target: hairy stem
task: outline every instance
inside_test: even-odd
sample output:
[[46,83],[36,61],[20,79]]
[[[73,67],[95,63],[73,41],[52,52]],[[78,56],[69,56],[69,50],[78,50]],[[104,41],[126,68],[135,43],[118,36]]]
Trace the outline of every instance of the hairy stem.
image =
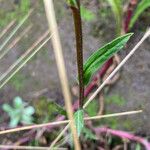
[[76,45],[77,61],[78,70],[79,84],[79,107],[82,108],[84,99],[84,90],[83,75],[83,47],[82,32],[82,24],[80,12],[80,0],[76,0],[77,4],[77,8],[76,6],[70,6],[71,9],[73,14],[74,22],[75,31],[76,41]]

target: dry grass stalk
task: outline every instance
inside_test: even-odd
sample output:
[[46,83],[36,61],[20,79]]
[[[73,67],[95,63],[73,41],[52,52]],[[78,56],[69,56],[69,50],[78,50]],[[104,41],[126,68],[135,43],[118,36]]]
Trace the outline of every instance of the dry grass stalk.
[[33,10],[32,8],[29,12],[21,21],[13,30],[3,43],[2,43],[0,47],[0,51],[2,51],[2,50],[11,39],[21,27],[29,17],[33,11]]
[[28,33],[32,26],[31,24],[30,26],[29,26],[24,30],[23,31],[20,35],[15,38],[9,45],[5,51],[4,49],[4,52],[0,55],[0,59],[1,59],[14,47],[22,38],[24,36]]
[[50,149],[52,149],[56,144],[58,140],[59,142],[59,140],[64,134],[68,129],[69,127],[69,123],[63,130],[55,139],[52,143],[51,142]]
[[52,36],[52,35],[49,37],[37,48],[22,62],[16,69],[17,70],[15,70],[4,80],[2,84],[0,84],[0,89],[15,75],[30,59],[45,45],[50,39]]
[[27,57],[34,49],[34,47],[35,49],[37,45],[38,46],[44,39],[45,38],[48,36],[49,32],[50,31],[46,31],[43,35],[34,42],[31,47],[27,49],[25,53],[15,62],[7,69],[7,71],[0,76],[0,82],[15,68],[19,63],[25,59],[25,57]]
[[14,20],[10,22],[3,30],[0,35],[0,39],[7,33],[10,28],[14,25],[16,20]]
[[[49,147],[45,147],[33,146],[22,146],[8,145],[0,145],[0,149],[13,149],[26,150],[50,150],[50,148]],[[59,150],[57,149],[62,150],[66,150],[66,148],[55,148],[54,146],[53,150]]]
[[104,95],[103,90],[99,95],[99,108],[98,115],[102,115],[103,114],[105,105],[104,104]]
[[70,121],[71,132],[72,132],[74,144],[76,150],[80,150],[80,145],[79,140],[78,138],[76,129],[74,120],[72,107],[71,96],[69,89],[69,86],[67,77],[66,72],[65,65],[63,57],[62,49],[59,35],[56,21],[54,8],[52,0],[44,0],[44,3],[47,17],[49,25],[50,31],[54,33],[53,37],[52,38],[52,42],[54,49],[55,56],[58,70],[59,74],[60,82],[61,82],[62,90],[64,96],[65,104],[67,112],[68,117]]
[[[0,135],[10,133],[22,131],[32,129],[39,128],[43,127],[52,126],[62,125],[70,122],[70,120],[63,120],[65,121],[61,121],[46,123],[37,125],[33,125],[21,127],[16,128],[12,129],[4,130],[5,131],[0,131]],[[86,117],[84,118],[85,122],[87,120],[93,120],[112,117],[117,117],[121,116],[134,114],[141,113],[142,113],[142,110],[138,110],[136,111],[132,111],[117,113],[104,115],[100,115],[92,117]],[[67,128],[68,130],[69,124],[65,127],[67,131]]]
[[65,121],[60,121],[47,123],[35,125],[26,126],[22,127],[15,128],[2,131],[0,131],[0,135],[10,133],[22,131],[33,129],[44,127],[51,126],[61,125],[65,124],[69,122],[68,120],[63,120]]
[[142,110],[138,110],[136,111],[124,112],[112,114],[102,115],[100,115],[92,117],[85,117],[84,120],[94,120],[104,118],[115,117],[120,116],[129,115],[133,114],[142,113]]

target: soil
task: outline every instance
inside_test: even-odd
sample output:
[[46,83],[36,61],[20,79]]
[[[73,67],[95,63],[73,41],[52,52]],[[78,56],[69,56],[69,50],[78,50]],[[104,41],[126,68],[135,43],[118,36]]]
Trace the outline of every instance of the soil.
[[[150,134],[150,99],[150,60],[150,38],[146,40],[130,60],[126,63],[121,71],[121,76],[119,80],[110,88],[108,95],[120,95],[126,100],[126,104],[122,106],[112,105],[106,105],[106,109],[110,112],[115,112],[128,111],[142,109],[144,113],[117,118],[119,122],[118,129],[123,129],[137,133],[143,134],[148,137]],[[60,86],[56,64],[54,55],[52,47],[50,41],[35,57],[22,68],[17,75],[0,90],[0,105],[2,106],[3,103],[11,103],[14,97],[20,96],[26,101],[32,103],[37,100],[36,94],[40,94],[52,99],[62,105],[63,105],[63,98]],[[63,1],[55,1],[56,13],[62,45],[65,60],[69,81],[70,87],[77,83],[76,78],[77,70],[76,65],[75,42],[73,26],[73,22],[72,18],[71,13]],[[33,13],[26,24],[17,32],[16,36],[25,28],[32,23],[33,26],[31,30],[9,53],[4,59],[0,61],[0,74],[2,74],[23,52],[39,37],[48,29],[48,27],[44,9],[44,7],[41,2],[36,2],[35,9]],[[103,18],[98,17],[93,21],[89,22],[85,21],[83,23],[84,47],[84,59],[88,58],[90,54],[107,42],[111,40],[115,37],[115,26],[114,22],[111,17],[106,20]],[[144,28],[149,22],[147,21],[142,28],[143,23],[139,21],[139,23],[135,26],[134,31],[134,35],[128,44],[128,46],[119,54],[122,60],[126,55],[134,46],[140,39],[144,33]],[[7,126],[4,120],[8,119],[4,113],[1,108],[0,112],[1,114],[1,127],[5,125]],[[95,14],[98,14],[98,9],[92,1],[89,8],[95,12]],[[10,7],[9,1],[3,1],[5,4],[4,10],[8,5]],[[125,126],[124,121],[129,122],[127,123],[132,124],[128,127]],[[36,0],[33,0],[32,3],[34,4]],[[1,1],[0,6],[0,10],[2,6]],[[150,18],[146,20],[150,20]],[[0,31],[2,31],[1,27]]]

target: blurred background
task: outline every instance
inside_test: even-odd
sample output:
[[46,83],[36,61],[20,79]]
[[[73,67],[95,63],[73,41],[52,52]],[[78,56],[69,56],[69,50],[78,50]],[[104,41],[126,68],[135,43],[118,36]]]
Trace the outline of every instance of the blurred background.
[[[59,112],[57,108],[52,107],[51,103],[55,102],[61,106],[64,106],[64,103],[53,50],[50,42],[48,42],[29,62],[0,89],[0,116],[0,130],[10,127],[10,116],[7,110],[8,106],[12,106],[15,100],[13,99],[21,98],[17,102],[20,104],[25,102],[26,104],[31,106],[29,116],[34,113],[33,118],[27,119],[21,122],[17,121],[16,126],[28,123],[42,123],[54,120],[55,116]],[[123,67],[119,74],[119,78],[112,84],[106,87],[103,94],[105,105],[105,113],[111,113],[142,109],[143,113],[135,115],[109,119],[99,121],[99,123],[104,125],[108,124],[111,128],[135,132],[133,133],[149,138],[150,136],[150,65],[150,37],[142,45],[130,60]],[[0,75],[2,76],[12,64],[26,52],[28,48],[48,30],[48,25],[42,0],[0,0],[0,36],[0,44],[0,55],[4,55],[0,60]],[[112,40],[118,36],[118,29],[122,33],[124,29],[118,26],[110,5],[107,1],[97,0],[87,1],[89,0],[84,0],[82,3],[83,34],[84,60],[90,56],[90,54],[106,43]],[[73,99],[76,100],[77,82],[77,74],[76,57],[75,44],[74,27],[71,12],[65,1],[66,0],[54,0],[57,22],[62,44],[65,61],[69,80],[70,88],[72,92]],[[143,12],[129,31],[135,33],[124,49],[119,53],[118,58],[123,59],[130,51],[140,39],[150,24],[150,9],[148,8]],[[0,143],[6,144],[11,143],[18,139],[19,134],[15,134],[15,139],[10,133],[5,137],[0,135]],[[5,42],[10,36],[14,30],[31,9],[33,9],[33,11],[7,43],[4,47],[2,47]],[[126,18],[125,17],[129,2],[123,0],[123,13],[122,18]],[[96,103],[93,103],[89,111],[93,113],[93,109],[98,109]],[[0,80],[0,84],[4,84],[5,78]],[[6,107],[6,110],[3,105],[7,103]],[[5,54],[5,50],[10,52]],[[98,96],[96,100],[98,103]],[[6,33],[3,36],[2,33]],[[47,137],[50,139],[53,137]]]

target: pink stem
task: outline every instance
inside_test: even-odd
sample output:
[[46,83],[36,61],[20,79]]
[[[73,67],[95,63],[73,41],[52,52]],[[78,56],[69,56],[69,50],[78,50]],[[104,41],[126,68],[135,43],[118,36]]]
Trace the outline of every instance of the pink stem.
[[146,150],[150,150],[150,143],[148,141],[141,137],[136,136],[127,132],[118,130],[114,130],[104,127],[101,128],[99,127],[95,128],[92,129],[97,133],[95,134],[107,133],[111,133],[111,134],[119,137],[122,138],[135,141],[140,143],[144,145],[146,149]]

